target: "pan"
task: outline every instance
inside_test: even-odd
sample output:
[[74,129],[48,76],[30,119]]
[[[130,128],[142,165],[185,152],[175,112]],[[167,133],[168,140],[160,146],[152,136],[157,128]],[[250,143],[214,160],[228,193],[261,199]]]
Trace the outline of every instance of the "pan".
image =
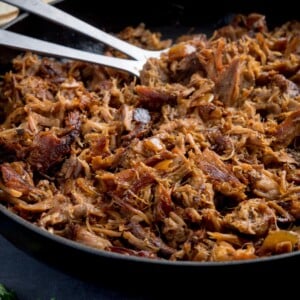
[[[51,234],[41,229],[9,211],[4,205],[0,204],[0,231],[3,236],[17,247],[36,258],[65,271],[95,281],[114,281],[122,282],[126,276],[138,281],[149,273],[155,282],[162,282],[166,277],[182,281],[186,276],[191,279],[200,278],[208,281],[214,279],[216,274],[221,274],[229,272],[238,278],[239,274],[245,274],[259,270],[261,272],[268,271],[288,270],[300,261],[300,252],[295,252],[262,258],[256,260],[213,262],[166,261],[125,255],[97,250]],[[194,1],[168,1],[164,3],[157,1],[145,1],[142,5],[138,6],[131,1],[124,1],[117,4],[107,1],[99,5],[95,1],[63,0],[54,5],[108,32],[118,32],[127,26],[136,26],[141,23],[145,23],[150,30],[161,32],[164,37],[173,39],[183,34],[191,32],[201,32],[211,35],[215,29],[228,23],[236,13],[247,14],[253,12],[265,15],[270,28],[292,19],[299,19],[291,1],[285,1],[284,5],[270,1],[228,1],[218,4],[212,1],[205,4],[205,8],[197,9]],[[102,44],[71,30],[32,15],[22,14],[18,20],[6,26],[11,30],[41,39],[92,52],[103,52]],[[1,46],[1,72],[10,69],[11,58],[15,57],[18,52]]]

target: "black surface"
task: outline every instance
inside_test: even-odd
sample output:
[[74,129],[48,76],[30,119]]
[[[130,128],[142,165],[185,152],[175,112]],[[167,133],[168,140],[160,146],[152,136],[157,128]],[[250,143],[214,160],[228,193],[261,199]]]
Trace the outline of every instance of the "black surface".
[[39,261],[18,249],[0,235],[0,282],[15,292],[20,300],[48,300],[53,299],[57,300],[64,299],[82,300],[111,299],[145,299],[148,295],[142,293],[133,295],[135,291],[120,291],[117,286],[109,288],[99,283],[96,285],[88,281],[85,281],[51,267],[43,262]]

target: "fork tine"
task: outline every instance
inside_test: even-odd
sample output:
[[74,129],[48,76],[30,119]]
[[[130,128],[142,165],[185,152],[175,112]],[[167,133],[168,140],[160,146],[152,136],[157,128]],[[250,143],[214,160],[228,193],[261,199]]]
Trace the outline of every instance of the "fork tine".
[[75,49],[53,43],[48,42],[37,39],[23,35],[11,32],[6,30],[0,29],[0,45],[8,46],[8,47],[25,50],[31,51],[58,57],[62,57],[71,59],[84,61],[98,64],[114,68],[120,70],[128,72],[138,77],[143,65],[142,61],[131,60],[106,56]]
[[52,5],[50,5],[40,0],[4,0],[2,1],[12,5],[29,12],[54,22],[70,28],[91,37],[92,38],[110,46],[137,60],[141,60],[145,61],[149,56],[153,56],[154,54],[151,55],[151,52],[138,47],[126,42],[103,31],[73,16],[63,11]]

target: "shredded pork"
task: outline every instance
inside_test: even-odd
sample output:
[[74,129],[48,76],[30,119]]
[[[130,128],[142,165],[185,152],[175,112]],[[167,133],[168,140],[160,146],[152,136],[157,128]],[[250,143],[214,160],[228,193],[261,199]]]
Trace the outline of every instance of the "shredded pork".
[[[10,210],[47,231],[101,250],[156,259],[202,261],[219,261],[252,259],[300,250],[298,227],[300,216],[300,163],[299,146],[300,124],[300,23],[291,21],[269,31],[264,15],[250,14],[249,16],[237,15],[230,24],[215,31],[211,38],[201,34],[188,35],[180,38],[160,60],[150,58],[138,79],[112,69],[75,61],[63,62],[29,53],[16,57],[13,61],[13,69],[3,75],[0,92],[0,200]],[[120,37],[139,46],[151,49],[161,49],[171,46],[171,40],[162,40],[160,33],[152,33],[142,24],[136,28],[129,27],[120,33]],[[109,48],[106,53],[110,55],[120,55]]]

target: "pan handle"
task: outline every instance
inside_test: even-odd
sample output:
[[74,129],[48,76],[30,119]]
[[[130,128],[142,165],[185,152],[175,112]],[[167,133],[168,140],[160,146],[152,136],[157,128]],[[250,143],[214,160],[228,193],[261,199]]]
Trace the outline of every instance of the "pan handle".
[[0,45],[1,45],[22,50],[30,51],[48,55],[82,61],[99,64],[105,66],[111,67],[116,69],[128,72],[138,77],[143,66],[140,61],[111,57],[94,53],[83,51],[49,42],[37,39],[2,29],[0,29]]

